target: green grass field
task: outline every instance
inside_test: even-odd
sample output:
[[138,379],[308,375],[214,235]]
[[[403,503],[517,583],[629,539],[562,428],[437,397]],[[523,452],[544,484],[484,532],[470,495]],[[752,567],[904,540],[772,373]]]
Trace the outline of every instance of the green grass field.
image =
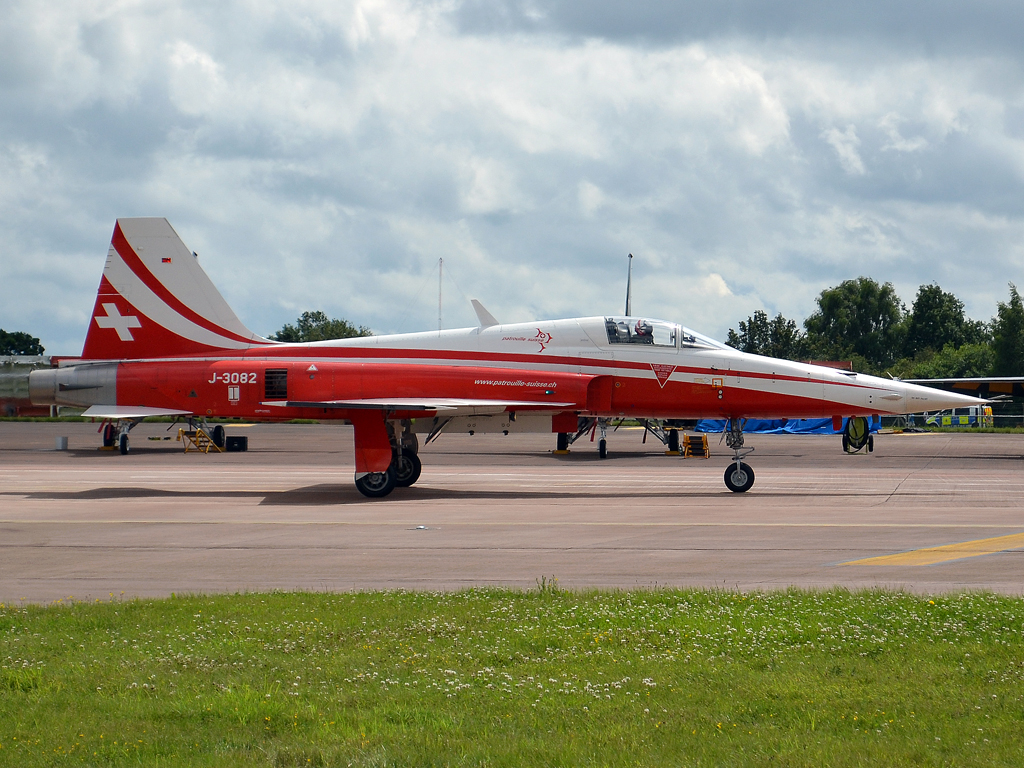
[[47,607],[7,605],[0,608],[0,765],[149,765],[398,766],[528,765],[1021,766],[1024,759],[1024,600],[986,594],[960,594],[927,598],[901,593],[848,591],[748,593],[690,590],[567,593],[546,582],[534,591],[476,590],[452,593],[260,594],[85,603],[69,600]]

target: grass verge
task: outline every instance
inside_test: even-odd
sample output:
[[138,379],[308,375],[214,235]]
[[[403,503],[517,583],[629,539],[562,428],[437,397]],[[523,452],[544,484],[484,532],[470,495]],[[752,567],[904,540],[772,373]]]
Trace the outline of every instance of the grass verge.
[[929,598],[881,591],[739,593],[695,590],[567,593],[545,579],[535,591],[475,590],[452,593],[389,592],[345,594],[282,593],[83,603],[70,600],[49,606],[0,606],[0,765],[194,765],[199,766],[718,765],[1024,765],[1024,600],[988,594],[959,594]]

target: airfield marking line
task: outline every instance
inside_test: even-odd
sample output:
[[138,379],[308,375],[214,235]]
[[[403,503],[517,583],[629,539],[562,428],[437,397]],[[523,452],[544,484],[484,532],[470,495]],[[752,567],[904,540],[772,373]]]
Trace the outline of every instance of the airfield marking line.
[[841,563],[841,565],[884,565],[917,566],[930,565],[1017,549],[1024,548],[1024,533],[976,540],[914,550],[907,552],[868,558]]

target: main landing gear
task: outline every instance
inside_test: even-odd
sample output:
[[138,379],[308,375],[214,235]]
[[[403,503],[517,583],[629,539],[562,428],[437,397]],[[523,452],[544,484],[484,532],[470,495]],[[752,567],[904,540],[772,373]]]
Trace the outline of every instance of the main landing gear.
[[743,420],[734,418],[728,420],[727,426],[726,439],[727,446],[734,451],[733,463],[726,469],[724,477],[725,483],[729,490],[738,493],[746,492],[753,486],[755,477],[752,468],[741,460],[755,450],[752,448],[744,449]]
[[410,487],[419,479],[422,469],[422,464],[418,457],[418,438],[411,430],[411,423],[407,422],[403,424],[386,422],[387,431],[392,450],[392,460],[386,471],[365,473],[356,477],[355,484],[360,493],[370,498],[381,498],[388,495],[397,487]]

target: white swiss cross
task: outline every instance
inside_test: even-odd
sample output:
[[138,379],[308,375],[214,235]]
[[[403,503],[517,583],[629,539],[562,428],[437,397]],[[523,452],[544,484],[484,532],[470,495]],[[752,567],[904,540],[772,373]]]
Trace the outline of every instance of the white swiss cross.
[[102,306],[106,312],[106,316],[97,315],[95,318],[97,325],[101,328],[111,328],[115,329],[121,341],[134,341],[130,328],[140,328],[142,324],[136,316],[122,316],[115,303],[104,303]]

